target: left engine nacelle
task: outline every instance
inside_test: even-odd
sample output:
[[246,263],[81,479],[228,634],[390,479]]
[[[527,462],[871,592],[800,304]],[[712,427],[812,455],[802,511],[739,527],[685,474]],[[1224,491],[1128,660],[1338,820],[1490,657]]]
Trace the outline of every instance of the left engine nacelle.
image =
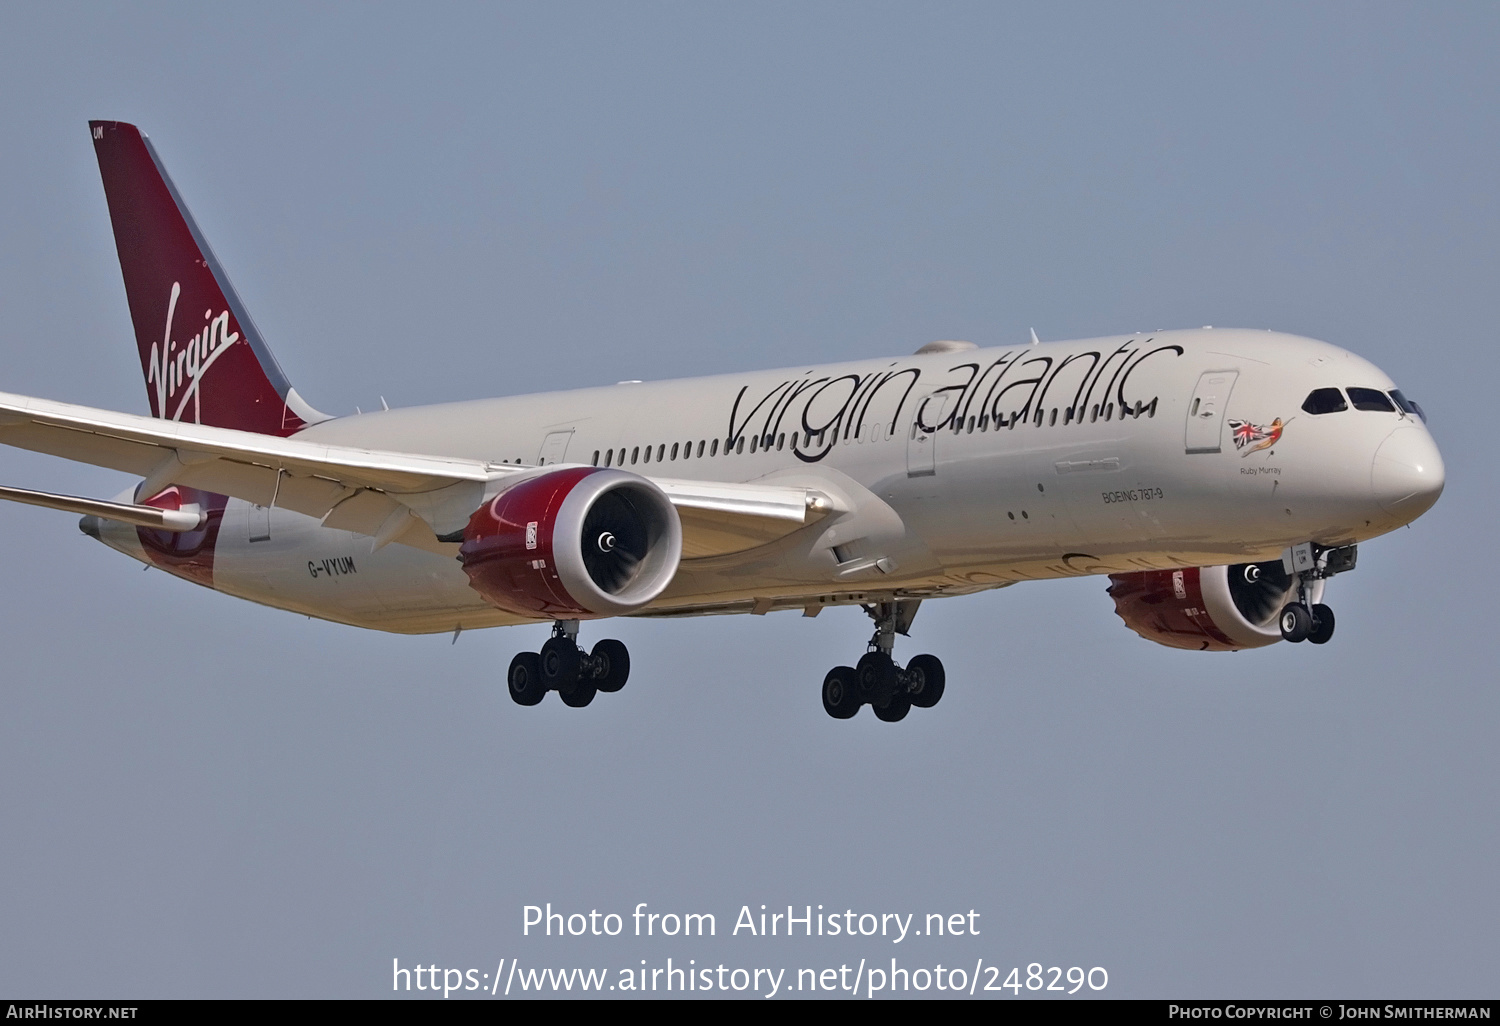
[[[1107,590],[1115,602],[1117,614],[1140,636],[1164,646],[1190,650],[1229,651],[1267,646],[1283,639],[1277,621],[1282,608],[1297,595],[1297,581],[1278,560],[1256,563],[1110,574],[1111,585]],[[1307,598],[1311,604],[1321,600],[1323,581],[1311,582]]]
[[645,478],[622,471],[588,467],[567,467],[527,477],[506,489],[473,514],[464,532],[459,558],[473,588],[494,606],[520,615],[564,619],[606,616],[635,612],[657,597],[671,583],[681,558],[683,536],[677,512],[661,489]]

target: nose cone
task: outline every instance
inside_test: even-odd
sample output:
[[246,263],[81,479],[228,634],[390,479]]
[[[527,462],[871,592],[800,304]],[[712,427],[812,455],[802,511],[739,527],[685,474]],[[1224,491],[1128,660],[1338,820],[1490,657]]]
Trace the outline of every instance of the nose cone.
[[1414,520],[1434,505],[1444,488],[1445,472],[1441,457],[1430,435],[1423,427],[1405,426],[1396,429],[1378,448],[1372,462],[1371,481],[1373,497],[1385,511],[1404,523]]

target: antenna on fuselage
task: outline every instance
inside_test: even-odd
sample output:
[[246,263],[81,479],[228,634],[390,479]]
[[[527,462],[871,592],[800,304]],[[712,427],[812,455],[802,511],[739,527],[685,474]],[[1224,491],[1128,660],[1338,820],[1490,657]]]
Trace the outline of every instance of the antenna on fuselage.
[[1030,328],[1030,345],[1039,345],[1039,339],[1034,328]]

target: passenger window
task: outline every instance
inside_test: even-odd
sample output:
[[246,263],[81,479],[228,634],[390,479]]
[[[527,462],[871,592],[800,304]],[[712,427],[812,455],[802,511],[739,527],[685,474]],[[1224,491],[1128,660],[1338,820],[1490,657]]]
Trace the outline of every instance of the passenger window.
[[710,456],[717,456],[718,452],[718,443],[717,438],[712,440],[710,450]]
[[1367,388],[1348,388],[1348,393],[1350,401],[1356,410],[1376,412],[1395,412],[1395,408],[1387,395],[1379,390]]
[[660,462],[664,459],[665,451],[665,444],[663,443],[658,448],[657,457],[657,461]]
[[639,452],[639,448],[637,447],[632,449],[630,462],[633,466],[637,463]]
[[644,449],[644,456],[643,463],[650,463],[652,456],[652,447],[648,445]]
[[785,442],[786,434],[779,434],[777,441],[777,450],[780,451],[782,450]]
[[705,443],[702,439],[697,444],[697,452],[696,454],[698,458],[704,457]]
[[1302,410],[1308,414],[1318,415],[1345,411],[1347,407],[1342,392],[1336,388],[1321,388],[1312,391],[1302,405]]
[[597,450],[593,451],[592,466],[598,466],[601,452]]
[[670,457],[673,462],[677,459],[679,450],[679,443],[674,442],[670,452]]

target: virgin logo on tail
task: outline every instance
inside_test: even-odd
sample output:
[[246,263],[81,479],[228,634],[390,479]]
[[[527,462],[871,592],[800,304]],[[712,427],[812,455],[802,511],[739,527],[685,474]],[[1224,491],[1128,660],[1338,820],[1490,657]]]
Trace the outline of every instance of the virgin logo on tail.
[[[201,421],[201,384],[207,369],[241,337],[238,331],[230,331],[230,314],[226,309],[214,317],[211,309],[205,311],[203,328],[184,344],[172,340],[172,326],[181,289],[180,282],[174,282],[171,290],[162,344],[152,343],[147,370],[147,384],[155,389],[157,416],[180,421],[189,401],[194,403],[194,422]],[[169,415],[168,406],[177,403]]]

